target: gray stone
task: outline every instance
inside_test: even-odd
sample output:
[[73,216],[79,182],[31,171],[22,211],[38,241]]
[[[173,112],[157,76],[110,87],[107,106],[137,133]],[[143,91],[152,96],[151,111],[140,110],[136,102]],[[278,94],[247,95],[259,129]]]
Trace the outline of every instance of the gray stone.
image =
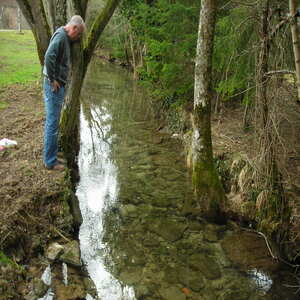
[[60,256],[59,260],[68,264],[76,267],[80,267],[82,264],[80,258],[80,250],[78,241],[74,241],[76,240],[73,241],[69,243],[64,246],[64,253]]
[[161,287],[159,290],[159,292],[163,299],[168,300],[186,300],[186,297],[184,293],[179,288],[175,286],[170,286],[172,287]]
[[201,272],[207,279],[216,279],[220,277],[221,273],[220,268],[217,262],[213,259],[212,258],[202,254],[194,254],[189,257],[188,262],[189,266],[194,269]]
[[46,251],[46,257],[51,261],[53,261],[63,252],[64,248],[63,246],[55,242],[53,244],[52,242]]

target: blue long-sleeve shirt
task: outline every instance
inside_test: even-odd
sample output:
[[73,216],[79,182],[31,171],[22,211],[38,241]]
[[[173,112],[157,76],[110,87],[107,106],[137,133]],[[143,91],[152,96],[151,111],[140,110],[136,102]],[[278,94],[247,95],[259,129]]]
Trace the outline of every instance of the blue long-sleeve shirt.
[[68,36],[63,27],[59,27],[56,31],[51,38],[48,48],[45,55],[43,74],[48,77],[51,82],[55,80],[62,84],[66,84],[68,76],[70,65],[70,40]]

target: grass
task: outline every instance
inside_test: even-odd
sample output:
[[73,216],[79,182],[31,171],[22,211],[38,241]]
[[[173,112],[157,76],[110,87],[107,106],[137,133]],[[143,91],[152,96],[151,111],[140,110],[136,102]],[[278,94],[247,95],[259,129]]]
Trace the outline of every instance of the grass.
[[24,30],[23,33],[25,34],[19,34],[14,31],[0,31],[0,87],[5,87],[12,84],[19,83],[26,83],[40,79],[41,69],[38,57],[34,38],[32,32],[29,30]]

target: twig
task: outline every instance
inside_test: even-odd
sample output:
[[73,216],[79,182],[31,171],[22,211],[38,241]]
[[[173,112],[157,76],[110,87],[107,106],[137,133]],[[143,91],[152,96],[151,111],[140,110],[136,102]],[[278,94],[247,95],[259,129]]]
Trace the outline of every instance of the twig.
[[264,74],[267,75],[282,74],[291,74],[295,76],[296,74],[296,72],[295,71],[287,70],[273,70],[275,71],[270,71]]
[[277,260],[279,258],[275,256],[274,255],[272,251],[266,236],[261,232],[256,232],[260,235],[263,236],[266,242],[266,244],[270,253],[272,257],[272,258]]
[[69,242],[71,242],[71,240],[66,237],[53,225],[52,226],[51,225],[52,229],[64,239]]

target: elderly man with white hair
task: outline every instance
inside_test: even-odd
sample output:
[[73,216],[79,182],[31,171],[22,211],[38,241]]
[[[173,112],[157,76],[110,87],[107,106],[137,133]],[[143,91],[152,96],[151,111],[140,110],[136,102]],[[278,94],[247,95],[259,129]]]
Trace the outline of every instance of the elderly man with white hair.
[[81,16],[75,15],[70,19],[69,23],[64,26],[57,29],[51,38],[45,57],[43,72],[44,76],[44,92],[45,110],[46,116],[44,134],[44,147],[43,158],[45,167],[50,170],[64,170],[64,165],[57,159],[58,145],[58,134],[60,115],[65,93],[65,84],[66,86],[70,65],[70,47],[72,42],[79,40],[82,34],[85,30],[85,24]]

